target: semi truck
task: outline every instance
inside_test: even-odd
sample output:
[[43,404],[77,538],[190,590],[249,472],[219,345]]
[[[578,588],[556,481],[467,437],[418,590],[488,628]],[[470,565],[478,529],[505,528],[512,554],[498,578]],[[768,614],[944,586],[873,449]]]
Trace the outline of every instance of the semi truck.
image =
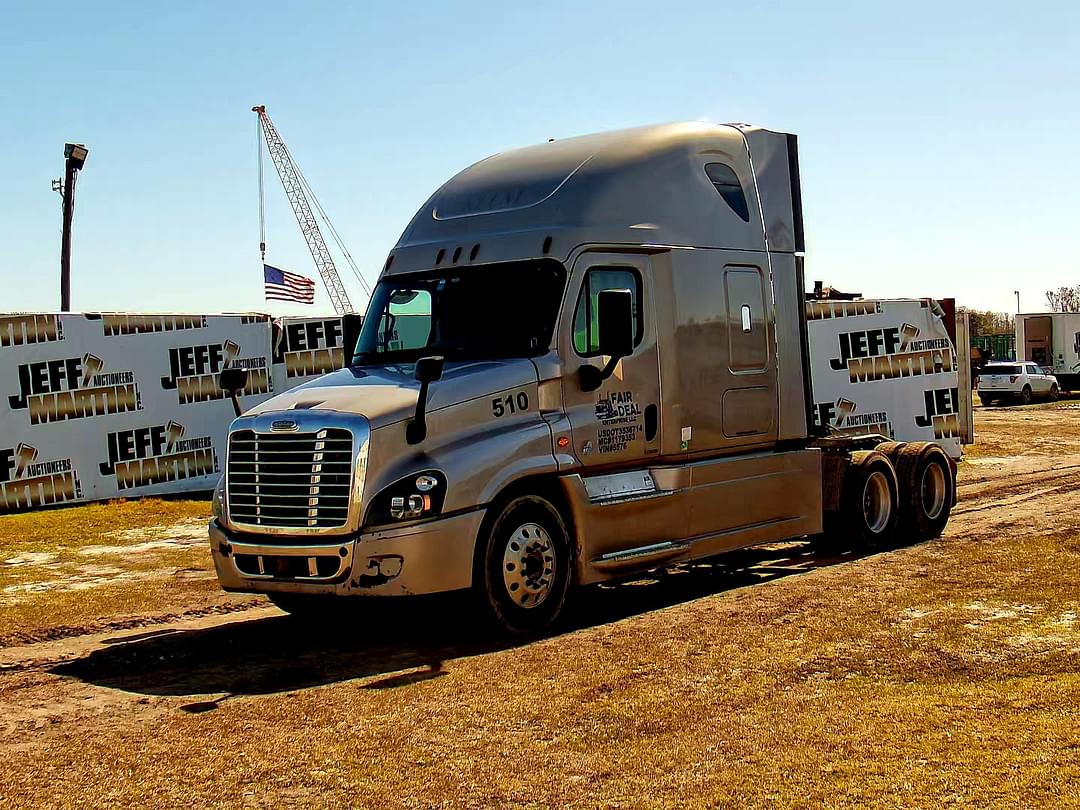
[[[361,326],[346,336],[348,366],[262,403],[233,421],[208,535],[217,576],[225,590],[264,593],[287,612],[319,615],[339,597],[403,596],[469,590],[483,616],[510,633],[537,633],[559,618],[573,589],[765,543],[815,536],[858,549],[936,536],[945,528],[955,497],[955,464],[934,441],[896,442],[873,430],[855,436],[814,411],[804,294],[802,209],[796,136],[753,126],[685,122],[559,140],[488,157],[452,177],[423,204],[388,255]],[[828,316],[847,319],[827,360],[834,371],[867,382],[916,377],[941,389],[927,400],[929,409],[948,409],[953,350],[913,348],[902,327],[868,323],[866,304],[840,301]],[[225,369],[220,383],[228,393],[242,389],[244,370]]]
[[1018,314],[1015,319],[1017,360],[1028,361],[1047,369],[1055,377],[1062,391],[1080,391],[1080,313],[1038,313],[1034,314]]

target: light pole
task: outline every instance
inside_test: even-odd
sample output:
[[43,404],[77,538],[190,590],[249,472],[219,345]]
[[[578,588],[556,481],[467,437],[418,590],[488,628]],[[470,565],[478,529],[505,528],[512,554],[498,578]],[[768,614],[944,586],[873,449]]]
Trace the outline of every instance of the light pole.
[[1017,289],[1015,292],[1014,290],[1014,295],[1016,296],[1017,304],[1017,314],[1021,313],[1020,312],[1020,293]]
[[89,151],[83,144],[67,143],[65,147],[65,178],[60,190],[63,197],[63,211],[61,261],[61,312],[69,312],[71,300],[70,291],[70,268],[71,232],[74,204],[74,191],[78,172],[83,168]]

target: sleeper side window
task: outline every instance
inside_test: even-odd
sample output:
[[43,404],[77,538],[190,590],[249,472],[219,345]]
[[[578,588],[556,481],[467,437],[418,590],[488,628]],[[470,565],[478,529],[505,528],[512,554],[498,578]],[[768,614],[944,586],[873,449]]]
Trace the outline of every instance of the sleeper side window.
[[731,209],[735,213],[745,222],[749,222],[749,213],[747,201],[742,187],[734,170],[726,164],[720,163],[705,164],[705,172],[714,187]]
[[635,320],[635,347],[643,338],[642,285],[640,277],[635,269],[626,267],[593,267],[586,272],[575,309],[573,324],[573,345],[576,353],[584,358],[599,355],[598,296],[602,290],[630,290],[632,297],[632,303]]

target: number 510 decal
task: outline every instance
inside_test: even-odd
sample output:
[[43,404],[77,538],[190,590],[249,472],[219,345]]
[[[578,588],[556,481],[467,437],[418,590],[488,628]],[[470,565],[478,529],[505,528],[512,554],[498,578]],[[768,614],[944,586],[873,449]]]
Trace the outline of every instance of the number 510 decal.
[[513,395],[508,395],[504,398],[500,397],[493,398],[491,402],[493,415],[497,418],[506,415],[528,410],[529,404],[529,399],[527,393],[523,391]]

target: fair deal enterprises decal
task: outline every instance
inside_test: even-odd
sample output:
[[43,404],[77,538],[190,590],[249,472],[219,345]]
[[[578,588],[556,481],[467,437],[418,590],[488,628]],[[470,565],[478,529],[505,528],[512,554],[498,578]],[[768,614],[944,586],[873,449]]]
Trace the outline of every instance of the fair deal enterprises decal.
[[212,475],[219,472],[217,457],[211,436],[184,439],[186,428],[177,422],[170,421],[164,424],[111,432],[107,437],[108,460],[98,463],[102,476],[115,476],[117,489],[121,491],[158,484]]
[[0,511],[12,511],[82,500],[82,489],[78,475],[70,458],[65,458],[38,462],[38,449],[21,442],[16,448],[0,448]]
[[230,339],[220,343],[200,344],[169,349],[170,374],[160,378],[163,390],[175,390],[180,405],[223,399],[226,395],[219,385],[218,374],[227,365],[233,368],[244,368],[249,370],[248,382],[241,395],[253,395],[271,393],[273,389],[270,371],[265,356],[240,358],[241,346]]
[[632,391],[613,391],[607,398],[598,399],[595,405],[595,415],[600,424],[597,436],[597,449],[600,454],[625,452],[628,447],[643,431],[641,408]]

